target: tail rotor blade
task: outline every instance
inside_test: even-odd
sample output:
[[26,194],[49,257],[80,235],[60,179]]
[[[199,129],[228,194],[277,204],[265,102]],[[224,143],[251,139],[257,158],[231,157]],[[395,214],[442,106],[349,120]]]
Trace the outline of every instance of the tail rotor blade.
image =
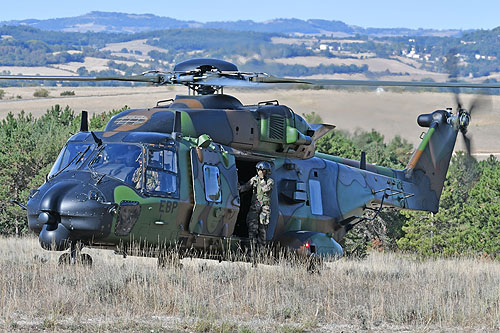
[[476,110],[475,113],[482,113],[486,112],[491,109],[491,100],[488,95],[478,95],[472,102],[469,107],[468,112],[472,115],[473,110]]
[[461,112],[459,111],[463,109],[463,108],[458,91],[454,91],[455,102],[457,107],[457,112]]
[[466,134],[462,133],[462,135],[464,142],[467,154],[470,158],[471,154],[471,142],[470,138],[468,138]]

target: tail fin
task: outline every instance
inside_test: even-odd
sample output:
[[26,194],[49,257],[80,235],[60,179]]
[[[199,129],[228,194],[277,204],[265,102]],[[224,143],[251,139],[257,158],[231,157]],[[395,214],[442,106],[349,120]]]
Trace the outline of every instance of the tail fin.
[[417,121],[420,126],[429,128],[418,148],[413,155],[404,171],[406,179],[415,184],[417,188],[415,195],[408,203],[410,209],[421,210],[425,210],[434,212],[438,212],[439,201],[455,144],[458,131],[458,117],[453,115],[449,111],[439,110],[429,114],[420,115]]

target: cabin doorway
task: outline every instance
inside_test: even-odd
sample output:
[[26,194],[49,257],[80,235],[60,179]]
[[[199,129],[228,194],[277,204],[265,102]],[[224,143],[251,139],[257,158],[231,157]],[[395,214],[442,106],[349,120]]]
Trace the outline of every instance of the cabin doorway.
[[[248,191],[246,192],[240,192],[240,209],[238,214],[236,223],[235,228],[233,233],[235,236],[248,238],[248,229],[246,221],[247,216],[251,203],[252,195],[252,191]],[[238,182],[242,185],[248,182],[252,177],[256,175],[256,167],[257,161],[247,160],[240,160],[236,159],[236,164],[238,176]]]

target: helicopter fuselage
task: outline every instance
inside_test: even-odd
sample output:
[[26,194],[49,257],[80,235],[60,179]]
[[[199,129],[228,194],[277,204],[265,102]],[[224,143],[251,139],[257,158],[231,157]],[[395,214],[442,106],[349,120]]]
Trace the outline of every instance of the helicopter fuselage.
[[[238,192],[238,185],[247,181],[255,174],[255,165],[264,159],[273,165],[271,175],[275,183],[271,198],[271,215],[266,241],[296,251],[307,247],[308,253],[320,256],[342,256],[342,248],[338,243],[353,224],[363,219],[363,213],[369,210],[378,211],[382,206],[436,211],[440,193],[439,183],[452,151],[457,131],[450,123],[451,115],[443,114],[440,128],[431,128],[426,144],[412,159],[408,170],[394,170],[315,152],[315,141],[334,127],[326,125],[310,125],[301,117],[274,101],[246,107],[232,97],[223,95],[205,96],[179,96],[171,105],[149,109],[127,110],[114,117],[103,132],[80,132],[71,137],[61,152],[45,184],[31,194],[27,205],[29,226],[38,235],[43,248],[63,251],[72,243],[78,242],[86,246],[114,248],[124,252],[133,244],[143,249],[177,247],[183,250],[220,255],[229,249],[242,248],[249,244],[246,220],[252,194]],[[427,157],[429,145],[436,147],[431,156]],[[423,163],[427,169],[418,168]]]

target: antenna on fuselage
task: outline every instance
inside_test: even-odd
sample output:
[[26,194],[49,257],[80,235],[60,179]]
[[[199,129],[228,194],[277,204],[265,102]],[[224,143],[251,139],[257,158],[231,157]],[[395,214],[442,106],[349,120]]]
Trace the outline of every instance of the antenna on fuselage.
[[173,124],[172,131],[172,137],[177,138],[177,137],[182,135],[181,111],[175,111]]
[[360,169],[365,170],[366,170],[366,152],[362,151],[361,153],[360,164]]
[[82,111],[81,118],[80,132],[88,132],[89,128],[88,130],[88,111]]

